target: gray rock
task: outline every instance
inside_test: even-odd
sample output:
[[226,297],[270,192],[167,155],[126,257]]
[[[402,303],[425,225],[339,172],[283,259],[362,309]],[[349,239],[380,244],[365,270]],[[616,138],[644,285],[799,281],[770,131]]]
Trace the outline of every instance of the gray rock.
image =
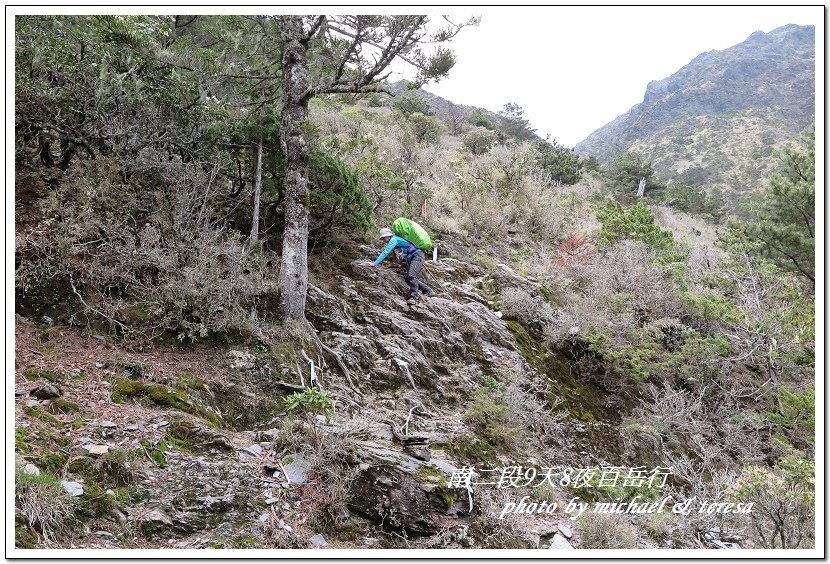
[[558,530],[568,539],[572,538],[573,534],[572,529],[568,526],[565,524],[560,523],[558,526]]
[[263,522],[267,522],[270,517],[270,513],[261,513],[259,517],[259,521],[265,523]]
[[45,315],[44,314],[41,318],[41,322],[48,325],[52,325],[54,323],[54,319],[52,317]]
[[137,516],[139,529],[144,536],[152,537],[157,535],[166,534],[173,525],[173,521],[164,511],[157,509],[152,510]]
[[95,363],[95,367],[96,369],[100,369],[104,367],[105,365],[105,363],[99,361]]
[[396,450],[392,450],[380,444],[365,441],[360,443],[354,458],[361,471],[350,487],[351,496],[349,506],[356,512],[377,521],[400,527],[417,534],[433,534],[446,527],[456,524],[456,517],[466,514],[469,508],[467,490],[445,487],[455,468],[447,463],[437,460],[428,464]]
[[258,444],[254,444],[242,450],[240,454],[255,458],[262,456],[265,450]]
[[[231,452],[235,449],[227,437],[222,433],[211,428],[197,420],[195,417],[190,417],[180,413],[170,412],[169,416],[174,420],[169,425],[169,433],[175,438],[182,440],[190,447],[207,450],[215,450]],[[165,425],[169,422],[164,421]]]
[[554,535],[551,541],[550,549],[573,549],[573,546],[569,543],[567,539],[558,533]]
[[40,386],[32,390],[30,394],[40,400],[52,399],[59,397],[62,393],[60,389],[56,386],[52,384],[48,383]]
[[307,482],[309,472],[312,469],[301,453],[296,453],[283,456],[282,463],[286,473],[286,477],[289,482],[295,484],[303,484]]
[[25,395],[29,392],[27,390],[17,389],[15,391],[15,397],[20,397]]
[[74,497],[78,497],[84,495],[84,490],[82,484],[74,481],[61,481],[61,485],[67,493]]
[[31,399],[26,401],[26,407],[37,407],[41,405],[41,403],[37,400],[31,400]]
[[99,421],[99,426],[103,428],[117,428],[117,424],[109,420]]
[[227,353],[231,360],[231,368],[241,370],[253,370],[256,366],[256,358],[250,353],[244,351],[232,350]]

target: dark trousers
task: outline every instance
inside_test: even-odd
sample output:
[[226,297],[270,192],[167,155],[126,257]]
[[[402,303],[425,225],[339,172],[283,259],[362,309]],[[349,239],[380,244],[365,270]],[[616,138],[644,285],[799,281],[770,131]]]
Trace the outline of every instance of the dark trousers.
[[416,299],[420,290],[426,293],[431,293],[431,289],[425,284],[418,279],[421,272],[424,266],[425,258],[424,253],[418,249],[408,262],[407,270],[405,275],[405,279],[410,288],[409,299]]

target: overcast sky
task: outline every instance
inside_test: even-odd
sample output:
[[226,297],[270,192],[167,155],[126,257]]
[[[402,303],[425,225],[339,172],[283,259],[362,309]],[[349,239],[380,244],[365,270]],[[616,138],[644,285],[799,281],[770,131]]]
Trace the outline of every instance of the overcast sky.
[[506,102],[517,102],[524,110],[524,115],[541,136],[549,134],[567,147],[572,147],[591,133],[642,101],[648,82],[669,77],[701,53],[712,50],[722,50],[742,42],[756,30],[767,32],[787,24],[816,25],[817,41],[823,36],[823,6],[803,7],[765,6],[645,6],[551,7],[472,7],[456,14],[481,14],[483,19],[477,28],[464,29],[451,43],[458,59],[448,78],[424,88],[456,103],[500,111]]

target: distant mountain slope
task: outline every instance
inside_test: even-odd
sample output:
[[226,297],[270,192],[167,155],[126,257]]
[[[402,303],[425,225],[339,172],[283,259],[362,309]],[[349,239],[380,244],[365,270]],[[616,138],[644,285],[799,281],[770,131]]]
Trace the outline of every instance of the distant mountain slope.
[[670,77],[649,83],[642,103],[635,106],[576,145],[575,151],[582,157],[593,155],[601,162],[607,162],[616,154],[627,151],[637,151],[651,160],[664,179],[678,176],[689,182],[725,192],[752,190],[770,167],[772,150],[794,139],[815,120],[815,26],[787,25],[770,32],[755,32],[746,41],[728,49],[703,53]]
[[[464,122],[464,129],[472,127],[467,120],[474,114],[479,114],[486,117],[496,125],[504,125],[506,121],[500,114],[480,107],[460,104],[446,99],[421,88],[409,89],[407,80],[400,80],[394,83],[388,83],[384,86],[397,96],[415,96],[420,98],[428,104],[436,116],[446,123],[459,119]],[[543,139],[534,133],[528,133],[530,140],[540,141]],[[508,126],[508,136],[510,130]]]

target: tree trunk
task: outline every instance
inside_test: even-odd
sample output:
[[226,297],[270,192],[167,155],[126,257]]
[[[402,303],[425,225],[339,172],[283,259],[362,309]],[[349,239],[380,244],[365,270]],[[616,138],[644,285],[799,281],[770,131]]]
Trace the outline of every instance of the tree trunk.
[[308,87],[308,62],[306,48],[307,39],[303,35],[302,20],[300,16],[281,16],[285,36],[283,57],[284,91],[285,97],[281,119],[280,142],[286,160],[284,183],[285,202],[283,243],[280,276],[280,313],[285,319],[304,320],[305,303],[308,283],[307,250],[309,211],[309,150],[301,129],[308,116],[308,102],[310,95]]
[[258,239],[259,218],[260,210],[261,189],[262,179],[262,163],[263,141],[260,137],[257,148],[256,165],[254,175],[253,204],[252,225],[249,239],[251,245],[257,244]]

